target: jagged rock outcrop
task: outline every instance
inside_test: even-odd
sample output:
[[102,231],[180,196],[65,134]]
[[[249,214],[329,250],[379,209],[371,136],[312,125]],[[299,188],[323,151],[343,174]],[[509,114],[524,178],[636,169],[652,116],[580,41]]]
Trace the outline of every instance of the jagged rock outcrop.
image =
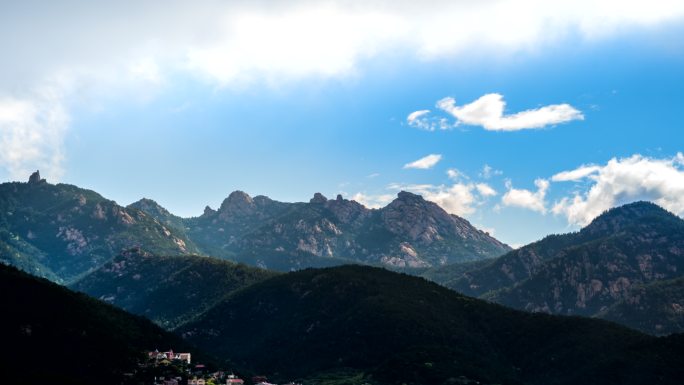
[[37,184],[41,182],[45,182],[45,179],[41,179],[40,173],[38,169],[37,171],[36,171],[30,175],[28,182],[30,184]]

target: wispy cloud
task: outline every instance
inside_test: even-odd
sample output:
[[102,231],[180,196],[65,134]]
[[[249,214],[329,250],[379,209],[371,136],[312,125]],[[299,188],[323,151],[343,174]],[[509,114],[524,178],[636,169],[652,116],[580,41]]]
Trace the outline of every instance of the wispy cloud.
[[446,171],[446,173],[449,179],[456,180],[463,178],[468,179],[467,175],[455,168],[451,168]]
[[578,181],[591,175],[601,170],[601,167],[592,165],[587,166],[582,166],[576,169],[568,171],[564,171],[556,174],[551,177],[551,180],[555,182],[574,181]]
[[489,165],[485,163],[479,175],[480,177],[485,179],[489,179],[494,176],[498,176],[503,174],[503,171],[496,169]]
[[505,115],[505,103],[501,94],[491,93],[483,96],[473,102],[461,106],[457,106],[454,98],[448,97],[437,102],[437,107],[456,118],[457,123],[483,127],[487,130],[498,131],[513,131],[542,128],[547,126],[577,120],[583,120],[584,116],[581,112],[568,104],[556,104]]
[[442,117],[436,117],[430,116],[430,110],[418,110],[420,111],[415,111],[408,115],[406,120],[409,126],[417,128],[428,131],[442,130],[446,130],[450,129],[454,127],[446,118]]
[[437,154],[431,154],[412,162],[408,163],[403,166],[404,169],[429,169],[435,166],[441,159],[443,155]]

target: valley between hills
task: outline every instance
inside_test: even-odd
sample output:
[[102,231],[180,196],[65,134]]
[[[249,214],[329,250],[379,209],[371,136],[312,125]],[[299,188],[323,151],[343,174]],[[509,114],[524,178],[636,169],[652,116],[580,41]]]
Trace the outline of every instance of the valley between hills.
[[[13,353],[2,358],[7,373],[24,374],[25,384],[58,378],[70,383],[146,383],[145,352],[156,350],[189,351],[208,368],[239,373],[248,383],[262,375],[275,382],[295,381],[306,384],[678,384],[684,374],[684,232],[684,220],[650,202],[636,202],[608,210],[578,232],[548,236],[516,250],[417,194],[402,192],[384,208],[372,209],[340,196],[330,200],[317,192],[309,202],[287,203],[235,191],[216,209],[207,207],[201,216],[181,219],[148,198],[123,207],[95,192],[70,185],[49,183],[36,172],[26,181],[0,184],[0,253],[4,316],[2,332]],[[32,372],[32,352],[51,348],[59,359]],[[185,383],[190,379],[186,368],[177,373]]]

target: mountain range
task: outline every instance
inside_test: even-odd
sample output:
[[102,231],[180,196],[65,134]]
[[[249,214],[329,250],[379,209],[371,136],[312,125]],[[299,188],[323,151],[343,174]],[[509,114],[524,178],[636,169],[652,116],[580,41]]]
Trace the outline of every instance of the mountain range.
[[264,196],[251,197],[240,191],[232,192],[216,211],[207,207],[201,216],[193,218],[179,218],[148,198],[124,207],[92,191],[69,185],[48,183],[36,172],[24,183],[0,183],[0,260],[56,282],[69,284],[106,263],[123,251],[136,247],[155,255],[197,254],[218,257],[274,270],[286,271],[309,267],[321,267],[352,263],[372,264],[400,268],[428,267],[498,256],[511,248],[471,225],[464,219],[447,213],[437,205],[411,193],[401,191],[394,201],[382,209],[369,209],[358,203],[341,197],[330,200],[317,193],[308,203],[287,203],[274,201]]
[[[345,199],[340,195],[331,201],[318,192],[308,203],[282,203],[263,196],[251,197],[242,191],[235,191],[227,197],[216,212],[208,207],[200,217],[179,220],[188,236],[206,254],[228,258],[266,268],[285,270],[314,266],[318,263],[330,264],[330,259],[335,260],[398,267],[428,267],[497,256],[511,249],[463,219],[449,214],[436,204],[425,200],[421,196],[403,191],[386,207],[379,209],[369,209],[355,201]],[[179,218],[163,214],[166,210],[148,200],[136,202],[130,206],[141,209],[166,224],[178,223]],[[292,263],[287,262],[287,256],[298,256]],[[300,257],[307,263],[299,262]]]

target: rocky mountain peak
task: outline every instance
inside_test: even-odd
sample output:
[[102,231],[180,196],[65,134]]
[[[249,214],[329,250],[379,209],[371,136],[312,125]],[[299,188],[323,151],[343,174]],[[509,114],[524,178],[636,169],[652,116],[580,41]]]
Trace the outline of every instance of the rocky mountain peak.
[[344,199],[341,194],[338,194],[334,200],[328,200],[324,202],[326,208],[332,212],[338,220],[339,220],[343,223],[349,223],[356,220],[361,220],[367,217],[372,211],[355,201]]
[[218,211],[221,217],[234,216],[241,216],[250,215],[253,211],[255,207],[253,199],[249,195],[242,191],[237,190],[231,193],[222,203]]
[[325,203],[328,201],[326,197],[322,194],[318,192],[316,193],[315,193],[313,197],[310,201],[310,203]]
[[41,179],[41,177],[38,169],[37,171],[36,171],[30,175],[28,182],[30,184],[35,184],[46,181],[44,180],[46,179]]
[[133,207],[141,210],[147,212],[151,211],[169,213],[166,209],[153,200],[148,198],[143,198],[133,203],[128,207]]
[[397,199],[396,197],[395,201],[399,201],[405,203],[420,203],[425,202],[424,198],[421,195],[401,190],[397,195]]
[[206,205],[203,212],[203,216],[210,216],[216,213],[216,211],[211,208],[211,207],[207,205],[207,207]]
[[406,236],[413,241],[417,240],[428,244],[434,241],[443,239],[443,235],[455,233],[455,221],[448,213],[435,203],[424,200],[423,196],[404,191],[400,191],[396,199],[381,210],[383,220],[388,229],[395,234],[400,234]]

